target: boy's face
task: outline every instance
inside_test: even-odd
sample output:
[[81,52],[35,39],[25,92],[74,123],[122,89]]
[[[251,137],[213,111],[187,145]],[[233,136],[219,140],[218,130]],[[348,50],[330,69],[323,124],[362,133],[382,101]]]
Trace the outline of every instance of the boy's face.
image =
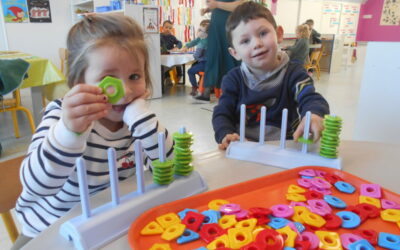
[[274,70],[277,67],[278,61],[277,57],[278,45],[283,39],[283,30],[279,26],[276,31],[270,22],[263,18],[256,18],[258,19],[249,20],[246,24],[242,21],[232,32],[232,41],[233,47],[229,47],[229,52],[235,59],[244,61],[253,73],[260,74]]
[[163,26],[163,33],[167,35],[173,34],[172,33],[173,25],[169,23],[165,23]]
[[201,26],[198,28],[197,35],[198,37],[202,39],[207,38],[207,34],[208,35],[206,31],[206,27]]

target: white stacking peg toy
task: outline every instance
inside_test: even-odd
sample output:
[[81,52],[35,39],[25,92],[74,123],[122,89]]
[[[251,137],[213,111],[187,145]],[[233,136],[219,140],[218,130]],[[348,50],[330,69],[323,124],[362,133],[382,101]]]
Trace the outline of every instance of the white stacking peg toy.
[[[341,169],[341,158],[331,159],[320,156],[317,152],[309,152],[307,144],[303,143],[301,150],[294,148],[288,148],[286,144],[286,135],[288,114],[288,110],[284,109],[282,113],[281,132],[279,146],[273,145],[272,143],[264,142],[265,134],[265,126],[266,108],[262,106],[261,110],[260,133],[258,142],[245,141],[245,126],[246,108],[243,103],[240,108],[240,141],[231,142],[226,151],[226,157],[236,159],[255,162],[271,166],[274,166],[289,169],[302,166],[323,166],[337,169]],[[306,141],[309,136],[311,116],[311,112],[306,112],[306,119],[303,137]]]

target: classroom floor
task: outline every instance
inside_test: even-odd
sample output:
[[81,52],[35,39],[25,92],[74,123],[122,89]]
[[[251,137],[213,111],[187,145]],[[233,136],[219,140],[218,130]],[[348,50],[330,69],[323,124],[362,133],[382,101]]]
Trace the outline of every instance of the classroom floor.
[[[178,85],[176,86],[167,87],[166,92],[163,98],[157,99],[151,101],[151,109],[154,110],[162,124],[168,128],[172,132],[178,131],[181,126],[185,126],[190,131],[194,133],[194,144],[192,148],[196,154],[217,149],[217,145],[214,140],[211,122],[212,110],[217,102],[205,103],[196,101],[189,95],[191,87],[189,86]],[[328,101],[330,105],[332,113],[342,117],[344,121],[341,135],[341,139],[346,140],[352,140],[358,103],[359,94],[362,77],[366,46],[360,45],[357,50],[357,54],[358,58],[355,64],[344,66],[343,65],[339,73],[322,73],[320,80],[315,80],[315,84],[317,91],[323,95]],[[21,138],[17,139],[14,137],[11,116],[8,111],[7,113],[0,112],[0,141],[3,147],[3,153],[0,159],[2,161],[17,155],[24,154],[28,147],[31,135],[29,126],[25,114],[18,114],[20,128]],[[2,220],[0,220],[0,249],[8,249],[12,246],[7,234]],[[22,92],[22,101],[23,105],[31,109],[30,96],[30,92],[25,89]]]

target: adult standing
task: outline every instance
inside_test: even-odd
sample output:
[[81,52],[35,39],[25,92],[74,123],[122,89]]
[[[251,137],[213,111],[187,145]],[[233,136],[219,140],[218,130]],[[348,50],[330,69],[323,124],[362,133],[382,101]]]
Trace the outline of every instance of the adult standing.
[[195,98],[199,100],[210,101],[210,88],[215,87],[220,88],[222,77],[231,69],[240,64],[229,54],[228,49],[229,45],[227,40],[225,28],[226,21],[231,12],[239,5],[245,1],[243,0],[207,0],[207,8],[202,10],[202,15],[208,12],[212,12],[208,33],[208,38],[207,61],[205,69],[204,84],[205,90],[203,94]]

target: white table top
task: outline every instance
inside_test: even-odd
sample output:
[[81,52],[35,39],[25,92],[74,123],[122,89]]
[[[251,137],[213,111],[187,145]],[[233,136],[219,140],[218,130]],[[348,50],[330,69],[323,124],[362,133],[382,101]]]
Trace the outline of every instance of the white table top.
[[174,53],[166,55],[161,55],[161,65],[168,67],[173,67],[171,66],[186,64],[191,62],[194,61],[193,54],[194,53]]
[[[343,170],[373,183],[377,183],[388,189],[400,194],[400,169],[399,165],[400,159],[400,146],[386,144],[366,142],[342,141],[339,149],[343,164]],[[207,182],[210,190],[238,183],[284,170],[284,169],[231,159],[225,158],[224,151],[215,150],[210,152],[201,154],[195,156],[194,166]],[[63,222],[80,214],[81,212],[80,205],[70,210],[67,214],[37,237],[29,242],[23,249],[74,249],[73,244],[67,241],[59,235],[59,227]],[[126,235],[103,247],[102,249],[130,249]],[[96,207],[108,201],[111,192],[108,189],[91,198],[92,207]],[[132,192],[132,180],[120,183],[120,188],[121,195]],[[151,178],[147,173],[147,180]]]

